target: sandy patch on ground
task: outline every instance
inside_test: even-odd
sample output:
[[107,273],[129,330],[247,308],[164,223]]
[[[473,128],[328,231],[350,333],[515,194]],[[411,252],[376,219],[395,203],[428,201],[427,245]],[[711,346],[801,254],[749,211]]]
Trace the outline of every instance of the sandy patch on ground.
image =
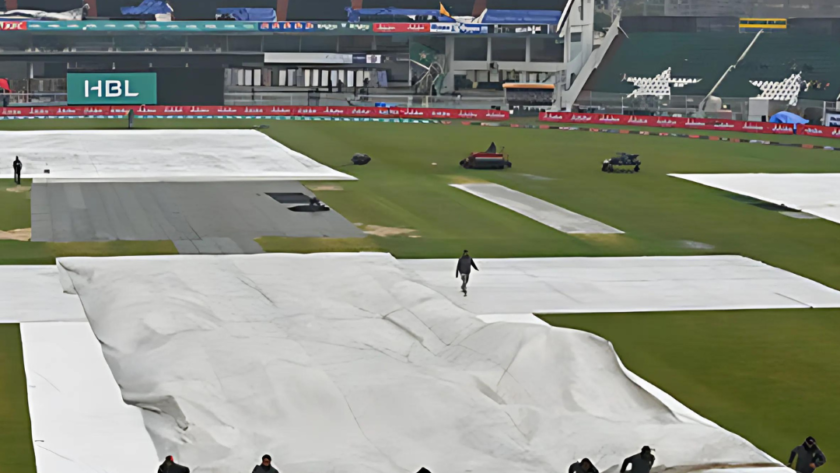
[[541,181],[550,181],[555,180],[552,178],[530,174],[520,173],[519,175],[527,178],[532,180]]
[[342,186],[336,185],[318,185],[316,186],[306,186],[312,191],[340,191],[344,190]]
[[412,238],[419,238],[420,236],[415,234],[416,230],[407,228],[387,227],[375,225],[367,225],[362,228],[365,234],[381,237],[403,236],[407,235]]
[[711,250],[716,248],[712,245],[700,242],[685,240],[681,241],[681,245],[686,248],[694,249],[707,250]]
[[14,187],[5,188],[7,192],[18,193],[22,193],[27,192],[31,190],[31,186],[16,186]]
[[452,184],[477,184],[488,183],[488,181],[475,177],[470,176],[454,175],[446,176]]
[[7,231],[0,231],[0,240],[31,241],[32,228],[26,228],[24,229],[18,229]]

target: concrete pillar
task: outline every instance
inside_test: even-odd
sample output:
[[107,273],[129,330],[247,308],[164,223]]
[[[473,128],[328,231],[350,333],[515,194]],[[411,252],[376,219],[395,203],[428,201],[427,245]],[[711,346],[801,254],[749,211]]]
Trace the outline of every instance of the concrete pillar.
[[455,87],[454,73],[453,66],[455,51],[454,37],[450,35],[445,37],[445,68],[446,76],[445,76],[442,90],[449,92],[453,92]]
[[527,36],[529,37],[526,37],[526,52],[525,61],[528,63],[532,62],[531,61],[531,36]]
[[[285,21],[287,18],[289,0],[277,0],[277,4],[276,11],[278,21]],[[297,0],[300,1],[306,1],[304,0]]]

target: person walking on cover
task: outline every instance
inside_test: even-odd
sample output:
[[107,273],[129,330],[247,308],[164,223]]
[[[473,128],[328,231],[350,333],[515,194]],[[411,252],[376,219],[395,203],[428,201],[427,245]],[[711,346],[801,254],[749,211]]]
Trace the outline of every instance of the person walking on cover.
[[631,471],[633,473],[650,473],[650,472],[655,461],[655,457],[651,454],[652,450],[649,446],[644,446],[639,454],[634,455],[624,460],[619,473],[625,473],[628,466],[632,466]]
[[824,465],[827,460],[824,454],[817,446],[816,441],[813,437],[808,437],[802,445],[795,447],[792,451],[789,459],[788,466],[791,467],[796,458],[795,470],[799,473],[812,473],[818,468]]
[[20,185],[21,181],[22,162],[20,161],[19,157],[16,156],[15,160],[13,163],[14,176],[14,180],[16,185]]
[[475,264],[473,259],[468,255],[468,250],[464,250],[463,254],[458,261],[456,269],[456,278],[460,277],[462,281],[461,290],[466,298],[467,295],[467,286],[471,269],[473,268],[477,271],[479,270]]
[[580,462],[576,462],[571,465],[569,469],[569,473],[599,473],[599,471],[592,463],[588,458],[583,458]]
[[266,454],[261,458],[262,462],[254,467],[252,473],[279,473],[278,470],[271,465],[272,460],[270,455]]
[[190,473],[190,468],[175,463],[173,458],[171,455],[166,457],[163,464],[161,464],[158,470],[158,473]]

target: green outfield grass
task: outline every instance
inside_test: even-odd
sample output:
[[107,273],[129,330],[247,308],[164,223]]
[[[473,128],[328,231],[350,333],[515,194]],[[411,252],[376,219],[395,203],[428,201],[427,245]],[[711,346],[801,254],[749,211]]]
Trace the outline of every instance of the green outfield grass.
[[680,401],[729,430],[742,435],[781,461],[787,461],[790,450],[810,435],[818,440],[829,460],[820,473],[837,473],[840,467],[836,459],[840,450],[840,432],[837,421],[840,411],[837,395],[840,390],[840,345],[840,310],[766,310],[754,311],[547,316],[545,320],[555,325],[593,332],[613,342],[622,360],[628,368],[676,397]]
[[15,324],[0,324],[0,473],[35,473],[34,455],[27,397],[26,384],[19,326]]
[[[840,289],[840,225],[822,220],[798,220],[751,204],[728,193],[670,177],[669,173],[801,172],[840,172],[840,152],[646,136],[531,129],[372,123],[226,120],[139,120],[140,127],[245,128],[266,123],[268,135],[321,162],[358,177],[359,181],[336,183],[342,190],[315,190],[320,198],[355,224],[414,230],[409,235],[343,239],[262,238],[258,240],[267,251],[386,251],[403,258],[457,257],[465,247],[478,259],[492,257],[741,254]],[[740,434],[782,459],[807,433],[818,437],[831,461],[820,473],[840,473],[831,451],[840,451],[840,428],[836,428],[840,350],[835,342],[840,334],[840,311],[793,310],[743,312],[630,314],[548,317],[553,324],[592,331],[612,340],[629,367],[707,417]],[[449,186],[450,182],[492,181],[538,197],[625,231],[623,235],[593,236],[566,235]],[[92,244],[49,245],[25,242],[0,242],[0,262],[50,262],[55,255],[94,252]],[[457,163],[472,151],[485,149],[492,140],[509,152],[514,168],[502,172],[462,170]],[[8,195],[0,188],[0,231],[28,225],[28,202],[25,195]],[[124,127],[124,121],[32,121],[0,122],[0,129]],[[600,173],[600,162],[620,151],[639,153],[643,162],[641,174],[621,175]],[[780,141],[784,138],[822,145],[835,141],[812,138],[720,133],[731,137]],[[373,162],[365,167],[344,166],[357,151],[371,154]],[[139,248],[108,243],[98,254],[131,254]]]

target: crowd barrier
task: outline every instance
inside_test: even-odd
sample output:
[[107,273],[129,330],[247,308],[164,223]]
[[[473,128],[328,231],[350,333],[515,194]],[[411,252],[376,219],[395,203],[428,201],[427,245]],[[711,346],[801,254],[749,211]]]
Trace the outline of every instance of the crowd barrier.
[[541,112],[539,121],[561,123],[615,125],[642,126],[664,128],[729,131],[751,133],[774,134],[790,135],[795,134],[809,136],[831,138],[840,138],[840,128],[814,125],[800,125],[796,127],[791,124],[780,124],[720,119],[709,119],[674,117],[619,115],[563,112]]
[[132,109],[137,117],[275,117],[281,116],[296,117],[332,117],[410,119],[464,120],[504,121],[510,118],[509,112],[493,110],[419,108],[393,108],[334,106],[52,106],[50,107],[20,107],[0,108],[0,118],[37,118],[104,117],[108,118],[124,116]]
[[736,132],[791,135],[795,133],[793,124],[780,124],[719,119],[710,119],[675,117],[620,115],[562,112],[541,112],[539,121],[565,123],[613,125],[643,126],[650,127],[705,130],[731,131]]

